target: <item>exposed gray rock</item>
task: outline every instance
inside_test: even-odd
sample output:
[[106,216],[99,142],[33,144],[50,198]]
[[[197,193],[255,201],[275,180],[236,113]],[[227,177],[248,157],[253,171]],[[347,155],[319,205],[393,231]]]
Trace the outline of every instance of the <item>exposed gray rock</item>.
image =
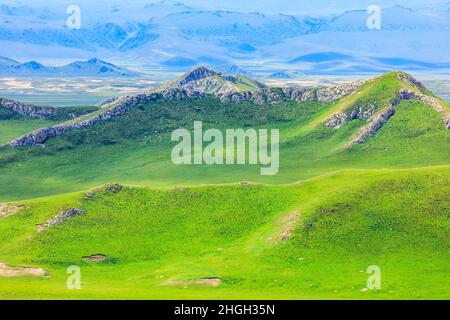
[[398,72],[397,74],[397,78],[405,83],[410,85],[420,90],[427,90],[425,86],[419,81],[409,74],[404,72]]
[[[366,142],[368,138],[373,137],[380,128],[395,114],[394,108],[403,100],[417,100],[421,101],[426,105],[430,106],[443,117],[446,130],[450,129],[450,112],[437,98],[423,94],[419,92],[403,88],[399,92],[397,98],[392,101],[386,109],[364,120],[371,122],[366,126],[361,129],[356,138],[351,141],[350,145],[357,143],[360,144]],[[324,123],[326,125],[335,128],[341,127],[344,123],[354,119],[350,116],[343,113],[336,113]],[[364,117],[355,116],[364,119]]]
[[358,135],[349,145],[357,143],[359,144],[364,143],[368,140],[367,139],[375,135],[380,128],[395,114],[395,110],[391,107],[390,107],[380,113],[375,115],[372,119],[371,123],[361,129]]
[[96,104],[97,107],[102,107],[110,104],[118,100],[121,97],[110,97],[112,98],[108,98],[104,100],[103,100]]
[[[300,102],[314,100],[329,103],[337,100],[357,89],[364,81],[360,81],[319,89],[285,88],[267,88],[264,84],[248,79],[257,90],[244,92],[239,87],[239,83],[243,84],[242,79],[235,76],[228,76],[204,67],[198,67],[159,91],[139,95],[107,99],[97,105],[102,108],[98,112],[55,126],[40,129],[13,140],[8,144],[12,147],[35,146],[41,146],[50,138],[62,135],[69,131],[83,128],[124,114],[133,106],[161,99],[177,100],[188,99],[199,99],[211,95],[216,97],[224,103],[252,102],[259,105],[268,104],[274,105],[291,100]],[[30,106],[12,103],[7,101],[6,105],[15,108],[20,111],[36,117],[44,117],[46,112],[52,114],[56,112],[56,108],[42,109],[37,109]],[[41,115],[35,110],[40,110]]]
[[115,116],[119,116],[125,114],[130,107],[143,103],[146,103],[157,99],[162,95],[155,93],[146,95],[146,94],[128,97],[122,97],[113,102],[107,107],[106,107],[99,113],[85,119],[81,118],[79,121],[71,121],[58,125],[46,128],[42,128],[18,138],[10,142],[9,145],[14,148],[18,147],[39,145],[45,143],[50,138],[62,135],[71,130],[77,129],[81,129],[99,122],[108,120]]
[[190,82],[199,80],[214,76],[220,75],[220,73],[202,66],[193,70],[187,74],[181,79],[177,81],[174,82],[171,86],[172,88],[176,88],[184,85]]
[[38,225],[38,231],[39,233],[43,232],[47,229],[52,227],[57,224],[66,222],[76,216],[80,216],[84,214],[84,213],[81,209],[75,208],[71,208],[62,211],[57,214],[54,218],[41,225]]
[[45,119],[49,117],[57,114],[57,110],[52,107],[38,107],[26,104],[12,100],[8,99],[0,99],[0,107],[7,108],[5,109],[10,109],[16,113],[21,115],[26,116],[37,119]]
[[123,188],[122,186],[118,184],[114,184],[112,185],[108,184],[107,186],[106,184],[106,190],[111,192],[114,193],[119,193]]
[[323,102],[327,103],[331,103],[342,98],[343,97],[353,92],[366,82],[359,79],[359,81],[355,81],[334,86],[321,88],[322,89],[317,90],[317,100]]
[[442,103],[438,98],[413,91],[406,89],[401,89],[399,96],[403,100],[418,100],[422,101],[426,105],[432,106],[431,107],[442,116],[446,129],[450,129],[450,112]]

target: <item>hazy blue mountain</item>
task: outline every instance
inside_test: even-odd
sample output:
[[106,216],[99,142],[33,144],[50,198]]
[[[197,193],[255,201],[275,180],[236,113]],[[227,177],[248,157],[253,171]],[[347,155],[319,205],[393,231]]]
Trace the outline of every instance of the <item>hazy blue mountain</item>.
[[0,57],[0,68],[11,67],[13,67],[19,65],[19,62],[16,61],[8,58],[2,57]]
[[291,75],[286,72],[277,72],[272,74],[267,78],[274,79],[289,79],[294,78]]
[[226,64],[224,65],[215,65],[215,69],[225,74],[234,75],[243,75],[249,77],[255,77],[255,75],[251,72],[242,68],[239,66],[235,64]]
[[44,65],[35,61],[31,61],[23,63],[17,62],[8,58],[0,57],[0,75],[5,76],[25,76],[48,77],[58,76],[65,77],[127,77],[138,76],[138,74],[123,68],[114,65],[96,58],[91,59],[87,61],[78,61],[62,66],[53,67]]
[[242,12],[235,10],[216,10],[190,5],[180,2],[166,0],[152,3],[137,1],[125,3],[115,1],[100,8],[95,2],[90,5],[98,10],[83,10],[82,30],[69,30],[65,24],[67,16],[63,4],[45,7],[35,7],[9,4],[0,6],[0,55],[22,60],[38,60],[77,59],[98,56],[106,60],[122,61],[141,67],[184,71],[196,65],[204,64],[214,67],[237,64],[244,66],[259,64],[268,73],[293,67],[298,71],[310,74],[315,70],[319,73],[366,72],[376,72],[397,69],[449,72],[450,50],[450,23],[449,4],[438,4],[427,2],[419,11],[398,5],[382,9],[382,30],[369,30],[366,25],[368,14],[364,6],[359,10],[351,10],[340,14],[312,17],[274,13]]

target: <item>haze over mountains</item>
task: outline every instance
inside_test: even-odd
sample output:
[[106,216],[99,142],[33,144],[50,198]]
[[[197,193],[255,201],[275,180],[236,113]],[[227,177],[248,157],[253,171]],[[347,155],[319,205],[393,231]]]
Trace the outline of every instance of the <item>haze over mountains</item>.
[[6,3],[0,7],[0,56],[20,60],[57,61],[69,62],[80,59],[89,59],[94,56],[123,65],[134,65],[149,69],[186,70],[200,64],[213,66],[238,64],[254,71],[267,71],[267,75],[292,69],[308,74],[352,74],[385,72],[394,69],[438,73],[450,73],[450,26],[449,3],[431,3],[412,9],[396,5],[382,8],[382,30],[368,30],[366,21],[369,16],[365,7],[336,14],[306,16],[282,14],[241,11],[220,11],[172,1],[146,3],[141,2],[125,5],[118,2],[103,6],[93,10],[85,3],[80,4],[82,16],[82,29],[70,30],[66,25],[67,13],[64,4],[47,7],[35,7]]
[[11,59],[3,57],[0,57],[0,76],[27,76],[50,77],[127,77],[138,76],[138,73],[114,65],[96,58],[93,58],[87,61],[76,61],[64,66],[46,66],[36,61],[32,61],[21,63]]

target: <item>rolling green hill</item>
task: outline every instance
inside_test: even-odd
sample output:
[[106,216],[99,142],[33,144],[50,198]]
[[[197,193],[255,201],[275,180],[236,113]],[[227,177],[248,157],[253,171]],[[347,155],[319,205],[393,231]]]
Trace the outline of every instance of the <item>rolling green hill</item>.
[[[20,202],[26,208],[9,218],[0,218],[0,258],[11,265],[42,267],[52,276],[39,279],[31,277],[0,278],[0,298],[96,298],[159,299],[176,298],[267,299],[334,298],[381,299],[448,299],[449,266],[448,238],[449,222],[449,166],[438,168],[402,170],[372,170],[350,171],[324,176],[289,186],[235,185],[169,189],[163,190],[128,187],[117,193],[100,188],[92,198],[85,199],[84,192]],[[36,225],[52,218],[60,209],[82,207],[84,214],[38,234]],[[372,265],[380,266],[382,273],[382,290],[365,292],[367,275],[365,270]],[[82,289],[71,291],[65,287],[68,265],[79,265],[82,271]],[[83,257],[95,254],[107,255],[106,260],[99,262],[86,261]],[[198,280],[219,278],[222,285],[215,287]]]
[[[165,86],[160,93],[125,100],[127,108],[115,113],[118,103],[112,103],[64,123],[54,120],[30,119],[30,129],[36,129],[38,121],[52,121],[60,126],[78,125],[35,146],[0,147],[0,230],[0,299],[31,298],[243,299],[445,299],[449,299],[450,163],[448,119],[449,107],[408,74],[393,72],[350,87],[300,91],[271,88],[239,88],[228,101],[221,89],[209,90],[206,86],[225,76],[201,68]],[[276,128],[280,130],[280,170],[277,176],[260,176],[259,166],[176,166],[171,161],[171,131],[183,127],[192,129],[194,121],[203,121],[204,128]],[[367,267],[380,266],[382,274],[382,289],[373,291],[366,289]],[[71,265],[81,266],[82,290],[68,290],[66,268]],[[32,276],[5,277],[2,273],[31,272],[19,266],[41,268],[49,273],[48,277]],[[8,130],[16,120],[0,118],[0,127],[9,133],[1,139],[8,142],[17,131]],[[200,82],[203,94],[193,93]]]

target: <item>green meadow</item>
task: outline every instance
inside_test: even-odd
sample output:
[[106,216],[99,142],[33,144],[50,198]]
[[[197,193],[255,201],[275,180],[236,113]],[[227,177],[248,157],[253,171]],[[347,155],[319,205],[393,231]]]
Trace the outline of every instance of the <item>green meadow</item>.
[[[133,107],[125,115],[48,140],[44,146],[13,149],[7,146],[0,147],[0,202],[20,209],[12,215],[0,215],[0,262],[13,266],[41,268],[49,272],[47,277],[0,277],[0,299],[449,299],[450,239],[450,131],[445,129],[441,115],[420,101],[404,101],[395,107],[396,114],[366,143],[351,146],[347,144],[367,122],[356,119],[338,129],[328,128],[321,123],[332,113],[357,107],[383,109],[404,85],[393,72],[368,82],[353,94],[331,104],[314,102],[287,102],[277,105],[257,105],[249,102],[224,104],[214,97],[177,101],[161,100]],[[274,176],[260,176],[260,166],[243,165],[201,166],[175,166],[170,157],[174,142],[170,141],[171,131],[182,127],[192,129],[194,121],[203,121],[204,128],[280,128],[280,172]],[[0,118],[0,142],[4,143],[25,132],[67,119],[36,120],[23,118],[5,119]],[[60,212],[70,208],[78,208],[84,213],[38,233],[38,226],[53,218]],[[81,267],[81,290],[68,290],[66,269],[72,265]],[[367,268],[377,265],[381,271],[381,289],[369,291]],[[118,183],[123,189],[112,191],[104,185]],[[101,254],[106,259],[97,261],[85,258]]]

